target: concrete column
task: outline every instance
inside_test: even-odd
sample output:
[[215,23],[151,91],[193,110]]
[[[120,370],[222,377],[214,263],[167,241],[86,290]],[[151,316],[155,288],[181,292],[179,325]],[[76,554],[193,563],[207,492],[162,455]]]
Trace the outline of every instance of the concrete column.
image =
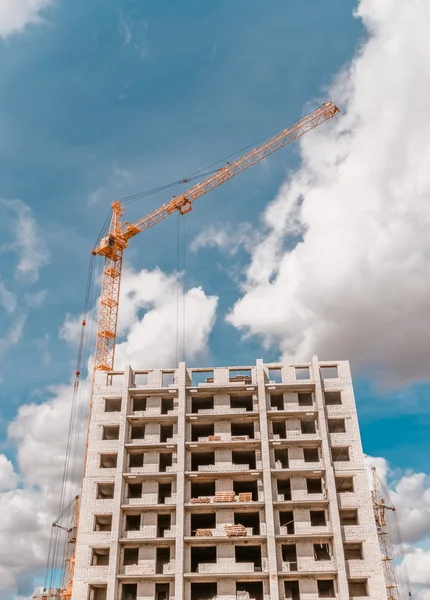
[[175,600],[182,600],[184,592],[184,582],[183,575],[184,571],[185,547],[184,543],[185,527],[185,472],[186,468],[185,461],[186,417],[186,389],[187,379],[186,364],[183,362],[179,364],[177,373],[178,395],[177,438],[177,463],[176,486],[176,529],[175,572],[175,584],[174,596]]
[[270,454],[267,413],[266,396],[264,367],[262,359],[258,359],[256,363],[260,428],[261,436],[261,452],[263,468],[263,479],[265,504],[267,549],[270,589],[270,600],[279,600],[278,575],[275,534],[271,472],[270,467]]
[[333,550],[335,562],[335,566],[338,571],[337,586],[337,597],[340,599],[349,598],[349,589],[347,577],[347,570],[343,547],[342,532],[340,521],[334,470],[331,460],[331,452],[329,443],[330,437],[328,431],[326,417],[327,419],[326,407],[324,402],[324,398],[318,356],[313,356],[311,366],[311,378],[315,383],[315,401],[318,412],[319,426],[322,441],[321,446],[322,458],[325,470],[325,481],[330,510],[330,521],[333,533]]

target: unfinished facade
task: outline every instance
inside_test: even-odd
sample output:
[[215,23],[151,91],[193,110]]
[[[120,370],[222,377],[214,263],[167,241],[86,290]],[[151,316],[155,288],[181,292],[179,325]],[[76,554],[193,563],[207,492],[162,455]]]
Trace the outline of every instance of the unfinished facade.
[[314,358],[310,364],[265,364],[259,360],[255,366],[206,369],[190,369],[182,362],[178,369],[100,373],[96,377],[76,555],[76,566],[72,600],[316,600],[321,598],[385,600],[386,596],[370,493],[363,458],[349,366],[347,362],[326,363]]

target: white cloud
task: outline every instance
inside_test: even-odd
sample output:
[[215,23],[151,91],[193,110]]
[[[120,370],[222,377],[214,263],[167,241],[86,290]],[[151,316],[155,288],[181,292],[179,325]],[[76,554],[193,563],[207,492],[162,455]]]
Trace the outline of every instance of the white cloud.
[[[409,577],[412,584],[417,585],[430,587],[430,552],[419,548],[414,548],[406,556],[406,563]],[[424,594],[423,598],[425,598]]]
[[[126,341],[117,345],[116,358],[116,369],[127,363],[134,365],[144,365],[148,367],[170,367],[176,365],[178,349],[178,342],[182,349],[184,343],[187,360],[191,360],[207,352],[208,338],[214,324],[218,298],[207,296],[199,286],[183,292],[180,285],[179,275],[167,275],[157,269],[152,271],[143,270],[137,273],[130,270],[124,272],[121,289],[121,310],[119,322],[119,333],[127,336]],[[140,319],[139,314],[142,309],[146,312]]]
[[193,253],[202,248],[209,247],[217,247],[221,250],[234,256],[242,246],[246,251],[250,252],[257,243],[259,236],[258,232],[253,229],[251,224],[247,222],[243,222],[235,225],[228,223],[217,226],[205,226],[199,234],[194,239],[190,245],[190,249]]
[[1,353],[18,344],[22,337],[23,332],[26,319],[25,315],[18,318],[11,326],[8,332],[4,336],[0,338],[0,353]]
[[12,211],[15,215],[16,219],[12,227],[14,239],[9,248],[17,253],[19,260],[16,269],[15,275],[17,279],[21,279],[30,283],[34,283],[39,278],[39,270],[49,262],[49,253],[44,239],[39,226],[33,217],[31,209],[21,200],[1,200],[0,206],[7,210]]
[[28,24],[34,23],[38,23],[42,21],[42,14],[44,10],[53,3],[53,0],[0,0],[0,36],[5,37],[15,33],[22,32]]
[[[422,325],[428,321],[430,265],[430,169],[430,122],[428,118],[430,87],[428,28],[430,3],[415,0],[405,3],[400,0],[361,0],[357,12],[369,33],[369,38],[347,70],[341,74],[330,91],[333,99],[341,104],[343,115],[306,136],[300,141],[301,167],[284,186],[264,214],[265,238],[253,251],[242,296],[233,308],[227,320],[246,334],[259,335],[267,345],[278,345],[285,360],[307,359],[316,353],[322,357],[350,359],[357,368],[375,372],[382,382],[403,382],[429,378],[427,357],[430,353],[430,329]],[[303,239],[290,251],[283,250],[284,242],[302,231]]]
[[5,491],[11,490],[15,489],[18,483],[19,479],[17,475],[14,471],[13,465],[7,458],[4,454],[0,454],[0,492]]

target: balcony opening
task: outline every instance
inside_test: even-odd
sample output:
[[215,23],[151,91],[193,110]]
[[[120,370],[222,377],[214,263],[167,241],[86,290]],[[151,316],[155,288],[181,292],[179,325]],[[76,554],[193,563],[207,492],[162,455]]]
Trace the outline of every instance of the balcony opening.
[[191,600],[213,600],[217,595],[217,582],[194,583],[194,581],[191,585]]
[[284,595],[286,600],[300,600],[299,581],[293,581],[289,580],[284,582],[284,588],[285,592]]
[[279,517],[280,527],[283,527],[287,529],[287,534],[290,535],[294,534],[295,532],[294,515],[293,511],[280,511],[279,513]]
[[354,526],[359,524],[358,519],[358,510],[356,509],[340,509],[339,512],[341,525],[348,526]]
[[329,544],[325,543],[314,543],[313,546],[314,555],[315,561],[327,561],[331,560]]
[[234,512],[234,525],[242,525],[246,528],[252,528],[252,535],[260,535],[260,516],[259,512]]
[[283,394],[270,394],[270,408],[273,410],[282,411],[285,409],[284,404],[284,398]]
[[208,396],[204,397],[196,396],[197,397],[192,397],[191,402],[191,412],[195,414],[199,413],[201,411],[214,410],[214,396]]
[[191,536],[196,536],[197,530],[211,530],[216,528],[216,513],[212,512],[213,513],[197,513],[191,514]]
[[296,380],[309,380],[310,378],[310,371],[309,367],[295,367],[295,372]]
[[134,514],[130,515],[126,515],[125,520],[125,530],[128,531],[139,531],[140,529],[141,519],[141,515],[139,514]]
[[156,583],[155,586],[155,600],[169,600],[170,594],[170,583]]
[[159,471],[162,472],[166,472],[168,467],[171,467],[173,463],[173,454],[171,453],[160,453],[159,456]]
[[258,572],[262,570],[262,559],[261,546],[249,546],[235,545],[235,561],[238,563],[254,563],[254,571],[258,571]]
[[253,502],[258,502],[258,485],[257,481],[244,481],[238,480],[240,481],[233,481],[233,490],[238,497],[241,494],[247,494],[251,493]]
[[98,484],[97,485],[96,498],[99,499],[113,499],[114,495],[114,490],[115,484],[113,483],[100,483]]
[[214,435],[214,424],[212,423],[210,424],[195,424],[191,425],[191,441],[198,442],[200,437],[205,439],[206,441],[208,437]]
[[165,532],[171,528],[171,515],[172,514],[169,513],[165,514],[158,514],[157,517],[157,537],[161,538],[165,537]]
[[273,436],[278,438],[281,439],[286,439],[286,422],[284,421],[273,421],[272,424]]
[[144,386],[148,385],[148,374],[147,372],[143,373],[136,373],[135,371],[134,376],[134,387],[140,386],[140,385]]
[[161,425],[160,428],[160,443],[166,443],[168,440],[173,438],[173,425]]
[[247,437],[250,439],[254,439],[254,422],[243,423],[239,423],[233,422],[231,424],[231,434],[232,438],[235,437],[242,437],[246,438]]
[[175,374],[174,372],[162,372],[162,387],[168,387],[174,384]]
[[145,412],[147,408],[147,398],[133,398],[132,403],[133,401],[133,412]]
[[345,433],[346,431],[345,423],[345,419],[328,419],[328,429],[329,433]]
[[106,514],[102,515],[95,515],[94,520],[94,531],[111,531],[112,525],[112,515],[110,514]]
[[111,453],[107,454],[100,454],[100,468],[116,468],[117,464],[117,453]]
[[90,585],[89,588],[89,593],[88,600],[106,600],[107,596],[107,585],[105,584],[96,584],[94,585]]
[[327,522],[326,521],[326,514],[324,510],[311,510],[310,513],[310,518],[311,526],[321,527],[322,526],[326,526]]
[[274,454],[275,464],[276,468],[280,468],[287,469],[289,468],[289,463],[288,450],[289,449],[286,448],[282,449],[275,449]]
[[278,383],[282,383],[282,369],[280,368],[269,368],[268,371],[268,377],[269,383],[273,383],[277,384]]
[[127,495],[128,499],[134,498],[134,499],[138,498],[142,498],[142,482],[138,483],[129,483],[128,486],[127,491]]
[[367,580],[349,580],[348,584],[349,586],[349,594],[351,598],[360,597],[367,597],[368,595]]
[[203,481],[199,482],[191,482],[191,498],[208,497],[215,497],[215,481]]
[[310,494],[321,494],[322,492],[322,479],[320,478],[306,478],[307,493]]
[[[278,501],[291,501],[292,497],[291,492],[291,480],[289,479],[278,479],[277,482]],[[281,496],[283,497],[278,497]]]
[[245,385],[249,385],[252,384],[252,373],[251,369],[243,369],[241,370],[229,369],[229,379],[230,383],[241,383]]
[[170,584],[168,583],[163,583],[159,584],[155,584],[155,600],[169,600],[170,594]]
[[343,462],[350,461],[349,451],[349,447],[332,447],[331,451],[332,453],[332,461],[335,462]]
[[236,584],[236,600],[264,600],[263,582],[259,581],[255,582],[245,581],[241,582],[237,581]]
[[312,393],[305,392],[301,392],[299,393],[298,394],[298,405],[302,407],[304,407],[313,406],[313,402]]
[[122,584],[122,591],[121,600],[137,600],[137,583],[130,584],[130,583],[124,584],[126,583]]
[[334,580],[317,580],[318,597],[321,598],[335,597]]
[[104,426],[103,429],[102,439],[105,440],[118,440],[119,438],[119,426]]
[[304,462],[309,463],[314,463],[319,462],[319,449],[317,448],[303,448]]
[[174,409],[174,402],[173,398],[169,397],[170,398],[162,398],[161,401],[161,413],[162,415],[166,415],[173,411]]
[[321,373],[323,379],[328,379],[337,378],[339,377],[337,364],[332,366],[322,366],[320,367]]
[[205,453],[199,452],[191,452],[191,471],[198,471],[199,467],[211,465],[215,465],[215,452],[209,452]]
[[156,574],[161,574],[164,572],[164,568],[170,561],[170,547],[157,547],[156,550]]
[[344,543],[344,549],[345,559],[350,560],[363,560],[363,547],[362,543]]
[[109,556],[110,550],[107,546],[107,548],[92,548],[92,555],[91,566],[105,566],[109,565]]
[[106,398],[105,401],[105,412],[120,412],[121,410],[122,399],[120,398]]
[[298,571],[297,555],[297,551],[296,544],[282,544],[281,549],[283,563],[284,562],[288,563],[289,567],[289,571]]
[[191,378],[192,378],[192,382],[191,384],[193,387],[201,384],[208,383],[213,383],[214,381],[214,372],[213,370],[209,370],[207,371],[192,371]]
[[328,392],[324,392],[324,400],[326,405],[340,405],[342,404],[341,393],[340,391],[332,391]]
[[235,465],[247,465],[250,470],[256,469],[256,460],[255,451],[232,451],[232,463]]
[[139,453],[130,453],[129,456],[129,467],[132,468],[136,468],[143,467],[144,461],[144,456],[143,452]]
[[354,486],[353,477],[349,476],[350,477],[336,477],[335,480],[336,487],[336,491],[340,493],[349,492],[354,492]]
[[216,564],[217,560],[217,550],[216,546],[196,546],[191,548],[191,572],[197,573],[198,571],[199,564]]
[[145,435],[145,426],[132,426],[131,429],[131,434],[130,436],[132,440],[137,439],[144,439]]
[[253,399],[252,394],[248,396],[230,396],[230,408],[234,410],[238,409],[247,412],[253,412]]
[[172,495],[172,484],[173,483],[170,482],[166,483],[159,483],[158,486],[158,503],[160,504],[164,504],[166,503],[166,499],[171,497]]
[[137,547],[125,547],[124,549],[123,560],[123,565],[125,566],[138,565],[139,557],[139,548]]
[[315,434],[316,432],[316,423],[314,419],[310,420],[302,420],[300,421],[301,431],[302,434]]

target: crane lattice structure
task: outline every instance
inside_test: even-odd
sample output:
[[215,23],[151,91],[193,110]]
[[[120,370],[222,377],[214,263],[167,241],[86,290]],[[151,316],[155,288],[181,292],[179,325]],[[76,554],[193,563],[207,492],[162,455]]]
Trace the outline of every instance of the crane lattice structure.
[[383,568],[387,594],[387,600],[400,600],[399,588],[397,582],[394,561],[394,548],[391,542],[390,533],[387,521],[387,510],[394,512],[396,510],[394,506],[386,503],[387,501],[382,496],[376,469],[374,466],[372,469],[372,478],[373,482],[372,491],[372,497],[375,520],[376,524],[381,557]]
[[[331,102],[327,102],[292,125],[284,129],[238,159],[227,164],[193,187],[163,205],[156,210],[134,223],[120,221],[125,211],[123,205],[117,200],[112,205],[112,214],[108,233],[101,240],[98,246],[93,250],[93,254],[103,256],[104,262],[99,309],[94,366],[94,371],[112,371],[114,366],[123,256],[131,238],[177,212],[184,215],[192,210],[193,202],[234,177],[337,115],[341,111]],[[41,600],[71,600],[75,563],[77,532],[79,520],[79,506],[76,500],[66,547],[66,558],[63,573],[61,590],[50,590],[37,598]],[[80,374],[79,369],[75,374],[78,379]],[[85,455],[84,464],[84,476],[86,459]],[[81,324],[85,327],[85,318]]]

